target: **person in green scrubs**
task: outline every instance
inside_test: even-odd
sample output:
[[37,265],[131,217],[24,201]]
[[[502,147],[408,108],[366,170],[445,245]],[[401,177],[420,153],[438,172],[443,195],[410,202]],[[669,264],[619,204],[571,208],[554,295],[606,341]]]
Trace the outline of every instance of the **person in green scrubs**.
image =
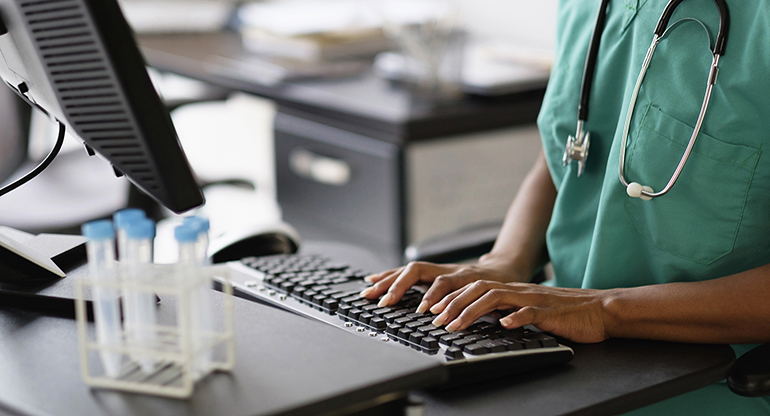
[[[600,342],[611,337],[636,338],[701,343],[751,344],[770,341],[770,193],[770,155],[764,147],[770,142],[770,1],[727,0],[731,19],[729,36],[710,104],[700,134],[679,179],[669,193],[649,201],[629,197],[618,176],[621,141],[631,96],[655,27],[668,0],[611,0],[598,54],[586,130],[591,132],[591,148],[582,177],[577,177],[577,163],[562,165],[566,140],[575,130],[583,67],[600,0],[560,0],[556,58],[538,121],[544,150],[516,195],[493,249],[473,265],[444,265],[416,262],[366,278],[374,284],[361,294],[369,298],[381,297],[380,305],[395,304],[409,287],[420,282],[431,283],[418,310],[437,314],[434,323],[451,331],[464,329],[484,314],[497,310],[517,309],[499,321],[507,329],[529,324],[576,342]],[[704,97],[719,16],[713,0],[685,0],[678,6],[669,24],[675,26],[658,46],[638,96],[630,125],[624,171],[627,179],[661,190],[671,177],[690,139]],[[736,396],[721,383],[641,409],[637,412],[689,414],[770,414],[770,401]],[[545,284],[530,284],[530,278],[549,260],[555,277]]]

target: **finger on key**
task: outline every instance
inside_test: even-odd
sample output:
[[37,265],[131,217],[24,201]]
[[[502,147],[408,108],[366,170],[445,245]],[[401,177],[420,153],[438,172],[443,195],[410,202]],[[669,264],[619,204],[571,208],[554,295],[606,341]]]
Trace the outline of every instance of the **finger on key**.
[[398,269],[393,269],[385,271],[379,273],[371,274],[365,277],[364,276],[364,281],[368,282],[369,283],[376,283],[380,281],[390,275],[400,270],[402,268],[396,268]]
[[401,269],[397,269],[395,270],[382,273],[384,275],[378,282],[367,288],[361,291],[359,295],[366,298],[371,299],[377,298],[386,292],[398,275]]
[[427,263],[417,262],[411,262],[402,268],[401,272],[396,278],[390,286],[387,292],[383,297],[378,304],[378,306],[382,307],[397,303],[406,292],[409,289],[424,278],[431,278],[426,273],[426,269],[430,267]]
[[447,324],[447,330],[451,332],[468,326],[472,323],[462,319],[458,322],[454,322],[467,307],[480,298],[493,288],[500,288],[505,286],[501,283],[488,281],[477,281],[463,287],[462,291],[449,302],[437,319],[443,324]]
[[483,316],[499,308],[505,296],[504,290],[499,289],[491,289],[474,301],[465,307],[459,315],[447,325],[446,330],[449,332],[465,329]]
[[462,270],[455,273],[442,275],[437,277],[431,286],[426,292],[423,297],[423,301],[433,314],[437,314],[442,312],[446,306],[459,292],[450,297],[448,296],[475,279],[475,277],[468,271]]
[[442,313],[446,307],[450,302],[464,291],[464,288],[460,288],[450,293],[443,298],[440,302],[435,305],[430,309],[431,313],[439,315],[431,322],[435,326],[441,326],[447,323],[446,319],[447,315]]

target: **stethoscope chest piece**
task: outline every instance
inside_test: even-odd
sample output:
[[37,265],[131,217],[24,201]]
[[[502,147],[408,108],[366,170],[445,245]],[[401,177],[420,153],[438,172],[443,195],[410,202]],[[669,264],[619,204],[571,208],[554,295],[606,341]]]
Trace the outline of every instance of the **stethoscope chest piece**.
[[578,169],[577,176],[580,177],[585,169],[585,165],[589,151],[590,143],[590,132],[584,132],[582,126],[583,122],[579,120],[576,135],[568,137],[563,158],[563,165],[565,166],[576,160],[578,164]]

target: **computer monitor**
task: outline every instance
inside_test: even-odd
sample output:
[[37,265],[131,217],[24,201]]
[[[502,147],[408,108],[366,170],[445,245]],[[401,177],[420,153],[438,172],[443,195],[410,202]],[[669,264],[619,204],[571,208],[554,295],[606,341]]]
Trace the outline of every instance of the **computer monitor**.
[[[111,163],[117,173],[124,175],[140,189],[172,211],[183,212],[203,204],[203,197],[180,145],[168,112],[158,96],[147,74],[144,60],[116,0],[0,0],[0,76],[5,83],[28,103],[53,117],[70,132],[83,141],[89,151],[99,155]],[[0,239],[0,264],[20,260],[12,255],[29,257],[31,252],[15,252],[8,239]]]

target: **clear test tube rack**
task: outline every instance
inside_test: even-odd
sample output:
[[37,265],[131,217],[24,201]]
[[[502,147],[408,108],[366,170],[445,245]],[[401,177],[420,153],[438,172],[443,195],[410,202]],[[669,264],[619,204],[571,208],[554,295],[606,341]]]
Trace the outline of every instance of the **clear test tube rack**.
[[[78,330],[81,374],[85,383],[93,387],[176,398],[187,398],[192,394],[196,381],[215,371],[231,371],[234,365],[234,332],[232,287],[227,270],[224,266],[209,266],[201,269],[201,279],[178,280],[173,265],[153,265],[153,278],[145,282],[122,282],[120,278],[109,282],[88,278],[79,280],[76,289],[76,315]],[[131,292],[157,295],[164,305],[173,304],[173,317],[166,311],[162,320],[154,326],[154,342],[148,345],[139,345],[135,342],[130,342],[132,335],[125,325],[121,325],[121,344],[108,345],[97,340],[92,324],[89,331],[85,294],[99,288],[113,290],[117,293]],[[213,280],[211,276],[217,276],[225,295],[222,300],[223,308],[216,308],[209,330],[199,331],[200,342],[193,342],[193,322],[189,313],[193,295],[196,290],[211,289]],[[98,357],[104,353],[121,355],[121,370],[117,377],[107,377]],[[137,362],[141,360],[153,360],[153,371],[145,372]],[[210,359],[201,360],[204,355]]]

